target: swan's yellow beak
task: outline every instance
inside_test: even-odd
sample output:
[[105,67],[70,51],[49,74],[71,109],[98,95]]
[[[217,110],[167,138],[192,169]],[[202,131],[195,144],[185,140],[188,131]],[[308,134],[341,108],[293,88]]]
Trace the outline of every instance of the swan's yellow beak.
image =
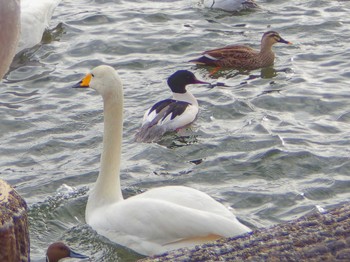
[[90,82],[92,78],[92,74],[90,73],[88,73],[81,81],[71,87],[74,88],[88,88],[90,84]]

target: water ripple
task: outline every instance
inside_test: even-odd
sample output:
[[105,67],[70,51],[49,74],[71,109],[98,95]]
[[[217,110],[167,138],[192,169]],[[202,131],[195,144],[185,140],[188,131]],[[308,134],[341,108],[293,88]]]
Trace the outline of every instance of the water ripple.
[[[265,226],[299,217],[320,207],[327,208],[348,199],[350,163],[349,156],[349,70],[350,52],[348,27],[350,6],[348,1],[260,1],[261,9],[253,12],[232,13],[204,8],[201,1],[119,0],[63,1],[56,10],[51,25],[44,38],[43,43],[17,56],[6,79],[0,85],[0,138],[0,176],[16,187],[30,205],[31,254],[33,262],[42,259],[48,242],[64,240],[97,261],[119,258],[124,261],[135,261],[139,256],[102,238],[85,225],[84,216],[88,187],[94,182],[98,173],[103,123],[101,99],[93,90],[73,90],[69,87],[80,80],[89,69],[102,63],[116,67],[124,83],[125,94],[123,151],[121,172],[123,194],[130,196],[157,186],[172,185],[186,185],[202,190],[228,206],[233,207],[239,219],[253,227]],[[140,144],[134,142],[134,134],[139,127],[144,111],[152,104],[171,95],[166,83],[167,77],[177,69],[190,69],[203,81],[226,83],[210,90],[200,86],[189,87],[199,101],[200,113],[196,123],[181,133],[168,135],[158,144]],[[207,69],[191,65],[187,62],[205,50],[236,43],[249,44],[255,48],[259,47],[261,36],[266,30],[276,30],[294,45],[275,45],[276,60],[273,68],[243,72],[227,70],[211,77]],[[67,196],[59,190],[63,183],[74,190]]]

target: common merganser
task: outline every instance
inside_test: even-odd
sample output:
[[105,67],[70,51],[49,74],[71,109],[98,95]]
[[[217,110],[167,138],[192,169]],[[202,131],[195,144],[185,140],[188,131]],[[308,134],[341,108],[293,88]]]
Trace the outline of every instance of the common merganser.
[[179,70],[170,76],[167,82],[173,94],[173,98],[163,100],[158,102],[145,112],[141,128],[137,133],[135,137],[137,142],[152,142],[162,137],[166,132],[178,130],[189,125],[196,119],[199,109],[197,100],[190,92],[186,90],[186,86],[192,84],[209,84],[209,83],[198,80],[192,72],[185,70]]

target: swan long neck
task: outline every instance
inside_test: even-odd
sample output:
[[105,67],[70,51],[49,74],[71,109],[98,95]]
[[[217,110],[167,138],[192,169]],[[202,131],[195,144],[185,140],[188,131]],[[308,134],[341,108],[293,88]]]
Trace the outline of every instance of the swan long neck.
[[193,105],[198,107],[198,103],[196,98],[188,91],[185,92],[187,93],[173,93],[173,99],[179,101],[184,101],[189,103]]
[[119,201],[123,199],[120,182],[120,173],[121,147],[122,141],[123,119],[123,94],[122,90],[113,90],[113,92],[104,96],[104,125],[103,148],[101,159],[101,166],[99,175],[94,187],[90,194],[87,206],[87,212],[96,208]]

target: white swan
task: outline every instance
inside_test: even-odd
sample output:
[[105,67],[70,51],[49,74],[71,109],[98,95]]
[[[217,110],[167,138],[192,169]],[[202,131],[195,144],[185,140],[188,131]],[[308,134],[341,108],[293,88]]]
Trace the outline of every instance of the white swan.
[[62,0],[21,0],[21,34],[16,53],[18,53],[23,50],[32,47],[41,42],[43,34],[46,28],[48,28],[51,18],[55,9],[59,4]]
[[254,0],[204,0],[204,6],[208,8],[222,9],[222,10],[234,12],[232,11],[240,11],[246,9],[257,8],[258,6],[255,2]]
[[16,49],[19,37],[20,27],[20,4],[19,0],[0,0],[0,81],[8,69],[16,52]]
[[121,191],[119,170],[120,166],[123,119],[123,90],[121,81],[116,71],[110,66],[102,65],[95,68],[81,81],[73,87],[90,87],[94,89],[103,97],[104,107],[104,126],[103,149],[101,157],[101,167],[99,175],[94,187],[90,192],[85,213],[86,222],[95,230],[112,241],[132,249],[140,254],[147,255],[159,254],[177,248],[194,246],[194,245],[223,237],[228,237],[250,232],[249,228],[239,222],[236,218],[228,209],[205,193],[188,187],[180,186],[170,186],[155,188],[143,193],[124,200]]
[[209,84],[209,83],[198,80],[192,72],[185,70],[178,70],[168,78],[167,82],[173,94],[172,99],[166,99],[158,102],[145,112],[142,125],[135,137],[137,142],[151,142],[161,138],[161,136],[167,132],[178,130],[191,124],[197,117],[199,109],[197,100],[190,92],[186,90],[186,86],[190,84]]

